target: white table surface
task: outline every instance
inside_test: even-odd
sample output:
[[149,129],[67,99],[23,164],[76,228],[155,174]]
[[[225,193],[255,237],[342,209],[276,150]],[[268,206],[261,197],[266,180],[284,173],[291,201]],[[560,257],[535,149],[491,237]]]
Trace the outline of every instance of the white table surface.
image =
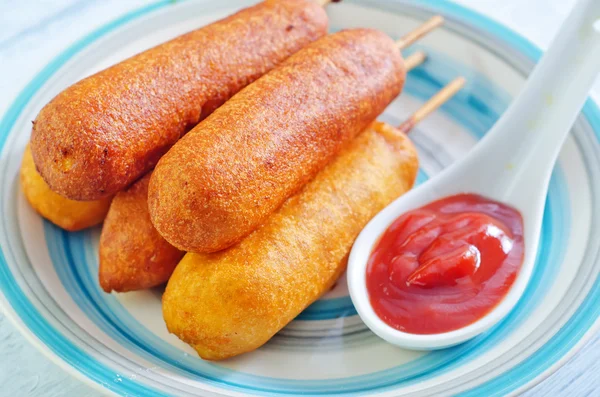
[[[34,75],[40,69],[57,53],[85,34],[120,15],[149,2],[140,0],[0,0],[0,114],[4,112],[17,94]],[[6,317],[0,311],[0,396],[22,397],[29,396],[100,396],[99,392],[69,375],[40,353],[22,337]],[[495,19],[520,33],[542,48],[546,48],[559,25],[573,5],[574,0],[455,0]],[[526,393],[527,396],[600,396],[600,335],[595,335],[567,364],[541,383]],[[593,92],[596,99],[600,98],[600,81],[598,81]]]

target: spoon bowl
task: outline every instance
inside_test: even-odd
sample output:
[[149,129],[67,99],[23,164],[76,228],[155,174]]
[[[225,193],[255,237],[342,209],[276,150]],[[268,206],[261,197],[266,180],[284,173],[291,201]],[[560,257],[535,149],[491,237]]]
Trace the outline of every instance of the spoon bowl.
[[[508,314],[523,294],[532,274],[537,252],[546,196],[552,169],[569,131],[581,109],[600,69],[600,2],[593,0],[580,0],[564,23],[551,46],[533,72],[525,87],[502,117],[480,143],[462,160],[454,164],[424,184],[396,200],[376,216],[363,230],[355,242],[348,262],[348,286],[353,303],[362,319],[371,330],[390,343],[410,349],[427,350],[449,347],[466,341],[486,331]],[[517,277],[509,291],[493,309],[480,319],[462,328],[444,333],[421,335],[402,332],[390,326],[378,317],[371,305],[366,285],[366,269],[369,258],[380,237],[397,218],[406,212],[442,198],[463,193],[473,193],[504,203],[518,210],[523,218],[525,253],[522,265]]]

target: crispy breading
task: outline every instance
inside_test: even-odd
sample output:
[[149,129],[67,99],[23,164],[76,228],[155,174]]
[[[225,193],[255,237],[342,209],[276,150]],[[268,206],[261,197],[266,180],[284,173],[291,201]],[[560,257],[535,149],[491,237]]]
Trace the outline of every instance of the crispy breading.
[[101,287],[107,292],[125,292],[150,288],[165,283],[184,254],[164,240],[152,225],[148,211],[147,198],[150,173],[127,189],[117,194],[113,200],[102,230],[99,247],[99,279]]
[[104,219],[108,211],[111,202],[111,198],[106,198],[95,201],[76,201],[68,199],[52,191],[37,171],[31,153],[30,146],[27,145],[23,157],[20,173],[21,187],[27,200],[34,209],[43,217],[60,227],[69,231],[78,231],[101,223]]

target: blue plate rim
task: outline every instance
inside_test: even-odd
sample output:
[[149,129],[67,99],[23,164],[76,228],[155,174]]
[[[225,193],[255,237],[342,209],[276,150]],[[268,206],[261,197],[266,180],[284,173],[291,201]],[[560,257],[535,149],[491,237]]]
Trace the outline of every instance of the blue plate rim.
[[[163,0],[130,12],[114,20],[85,36],[62,52],[42,69],[19,94],[10,106],[0,122],[0,151],[4,146],[8,135],[22,110],[37,91],[65,62],[90,44],[109,32],[130,22],[173,3],[172,1]],[[133,391],[123,381],[116,385],[113,378],[101,380],[94,376],[86,375],[81,368],[67,361],[39,338],[38,334],[25,324],[13,306],[15,295],[10,299],[7,295],[8,288],[7,281],[12,281],[14,286],[18,287],[8,268],[3,252],[0,249],[0,305],[6,315],[25,337],[49,358],[73,375],[100,390],[116,393],[129,393]],[[541,57],[542,51],[529,41],[510,29],[487,17],[454,3],[431,0],[423,0],[418,3],[424,8],[453,16],[490,34],[521,52],[533,61],[537,61]],[[507,392],[517,393],[533,386],[545,379],[578,351],[594,334],[600,327],[598,311],[593,319],[578,328],[575,336],[562,345],[562,354],[524,383]],[[588,100],[583,111],[598,138],[600,134],[600,110],[592,100]],[[481,388],[516,369],[536,355],[560,335],[556,334],[545,345],[517,366],[489,381],[479,385],[467,392],[482,391]],[[570,323],[594,293],[600,289],[600,276],[596,281],[592,290],[586,297],[578,309],[569,320]],[[157,391],[140,384],[133,382],[137,389],[136,393],[157,393]],[[18,292],[27,300],[20,288]],[[53,332],[61,333],[54,328]],[[78,349],[75,345],[70,348]]]

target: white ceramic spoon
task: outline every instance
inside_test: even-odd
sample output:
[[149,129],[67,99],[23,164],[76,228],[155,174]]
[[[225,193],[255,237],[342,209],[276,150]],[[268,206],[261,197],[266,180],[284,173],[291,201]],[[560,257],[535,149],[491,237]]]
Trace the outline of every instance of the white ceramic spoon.
[[[379,336],[393,344],[407,348],[425,350],[448,347],[465,341],[487,330],[508,314],[522,295],[531,276],[535,261],[549,180],[560,149],[583,105],[600,68],[600,0],[580,0],[562,26],[550,47],[532,73],[522,91],[492,129],[464,159],[454,164],[429,181],[396,200],[376,216],[365,228],[356,240],[349,259],[348,282],[351,298],[362,320]],[[405,212],[420,207],[438,199],[460,193],[474,193],[509,205],[521,211],[524,223],[525,256],[520,273],[505,298],[488,314],[476,322],[455,331],[429,335],[418,335],[401,332],[389,326],[377,316],[370,304],[366,284],[366,265],[375,243],[392,222]]]

